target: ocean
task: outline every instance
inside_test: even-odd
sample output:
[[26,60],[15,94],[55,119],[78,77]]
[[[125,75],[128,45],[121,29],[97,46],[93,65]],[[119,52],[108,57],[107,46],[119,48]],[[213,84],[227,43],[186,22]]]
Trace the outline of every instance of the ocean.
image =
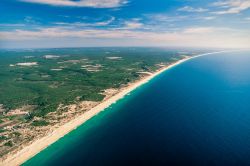
[[155,165],[168,165],[172,166],[179,165],[183,166],[204,165],[213,166],[250,165],[250,51],[214,54],[192,59],[170,69],[151,80],[150,82],[140,87],[107,109],[85,123],[23,164],[24,166],[36,165],[72,165],[76,166],[80,165],[91,166],[109,166],[113,165],[118,166]]

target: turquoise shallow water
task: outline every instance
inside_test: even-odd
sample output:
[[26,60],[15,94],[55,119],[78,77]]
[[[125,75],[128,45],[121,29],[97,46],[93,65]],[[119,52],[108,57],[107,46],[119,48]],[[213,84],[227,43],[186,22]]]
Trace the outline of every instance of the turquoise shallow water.
[[51,146],[28,161],[23,165],[87,165],[91,166],[96,165],[145,165],[218,165],[222,166],[237,165],[250,165],[250,52],[235,52],[233,53],[224,53],[200,57],[186,62],[171,69],[158,76],[145,85],[139,88],[126,97],[87,122],[55,143]]

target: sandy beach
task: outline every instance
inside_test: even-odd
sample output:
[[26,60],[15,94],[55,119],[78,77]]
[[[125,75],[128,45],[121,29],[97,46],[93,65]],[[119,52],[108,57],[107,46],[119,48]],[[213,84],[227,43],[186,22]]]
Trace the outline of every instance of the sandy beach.
[[218,52],[216,52],[197,55],[192,57],[187,57],[172,64],[163,68],[156,72],[152,74],[147,76],[140,80],[134,83],[132,83],[128,86],[124,88],[121,89],[118,93],[104,101],[75,119],[61,126],[55,130],[44,137],[41,138],[35,141],[31,144],[28,146],[24,147],[24,148],[13,155],[9,155],[8,158],[3,161],[0,161],[0,165],[6,165],[10,166],[19,165],[23,163],[34,156],[41,151],[58,140],[59,139],[85,122],[99,113],[107,108],[111,105],[131,92],[140,86],[146,83],[153,78],[158,75],[169,69],[182,63],[188,60],[202,56],[212,54],[221,53],[222,51]]

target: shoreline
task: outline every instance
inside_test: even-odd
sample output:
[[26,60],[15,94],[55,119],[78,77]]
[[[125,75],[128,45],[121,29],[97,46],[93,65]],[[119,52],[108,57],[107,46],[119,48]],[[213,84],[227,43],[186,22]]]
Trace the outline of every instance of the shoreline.
[[[124,97],[131,92],[141,86],[145,84],[155,77],[168,70],[178,65],[191,59],[197,58],[198,57],[207,55],[221,53],[226,52],[228,51],[217,51],[219,52],[215,52],[200,54],[189,57],[184,58],[174,63],[164,67],[160,69],[152,74],[141,79],[131,84],[124,88],[121,88],[119,92],[106,100],[102,101],[101,103],[87,111],[78,117],[66,123],[47,135],[36,140],[13,155],[8,156],[5,160],[0,161],[0,165],[20,165],[22,164],[55,142],[87,121],[113,104]],[[233,51],[229,51],[227,52],[231,52]]]

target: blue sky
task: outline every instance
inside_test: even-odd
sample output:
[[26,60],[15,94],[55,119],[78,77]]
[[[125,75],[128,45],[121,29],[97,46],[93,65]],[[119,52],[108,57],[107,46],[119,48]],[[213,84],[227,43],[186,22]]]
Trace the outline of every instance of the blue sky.
[[245,47],[250,47],[250,0],[1,0],[0,5],[0,48],[28,48],[51,47],[77,47],[100,46],[169,46],[186,47],[220,47],[224,48]]

